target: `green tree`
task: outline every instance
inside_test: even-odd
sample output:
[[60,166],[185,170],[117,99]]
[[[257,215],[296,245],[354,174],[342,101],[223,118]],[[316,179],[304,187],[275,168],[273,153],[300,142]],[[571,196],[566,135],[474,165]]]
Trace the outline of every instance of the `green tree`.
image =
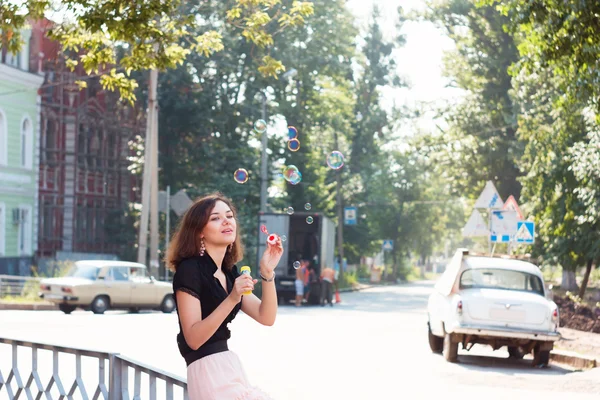
[[[182,64],[189,54],[200,53],[206,56],[223,49],[222,36],[227,27],[236,27],[241,29],[243,37],[261,49],[274,45],[273,36],[283,29],[302,25],[305,18],[313,13],[312,3],[295,1],[288,7],[282,7],[279,0],[237,0],[228,2],[227,23],[219,27],[212,25],[209,21],[196,18],[209,4],[202,2],[191,5],[181,0],[133,0],[125,2],[118,0],[64,0],[59,3],[59,11],[69,16],[51,30],[50,36],[60,42],[67,59],[66,64],[73,69],[81,63],[86,72],[101,75],[101,84],[105,89],[118,90],[123,98],[133,101],[137,83],[130,75],[132,71],[155,69],[169,69]],[[8,1],[0,3],[0,43],[5,43],[10,51],[19,50],[21,43],[20,31],[29,19],[39,19],[56,5],[50,0],[28,0],[23,2]],[[285,69],[281,62],[264,53],[259,70],[266,75],[273,76]],[[126,48],[125,54],[117,60],[117,47]],[[85,86],[85,81],[79,81],[80,86]]]
[[532,75],[521,69],[515,80],[515,100],[520,108],[519,127],[519,135],[526,145],[524,155],[521,161],[521,168],[529,172],[522,180],[524,187],[523,198],[525,207],[534,217],[537,225],[538,239],[534,248],[534,253],[543,259],[544,263],[559,263],[563,269],[562,287],[569,290],[577,289],[576,269],[587,261],[595,235],[593,225],[580,217],[587,210],[578,193],[582,182],[577,177],[573,169],[572,147],[578,143],[585,143],[588,126],[583,115],[583,105],[566,102],[556,78],[549,71],[542,71],[538,74]]
[[510,91],[512,87],[509,67],[518,60],[518,53],[513,37],[503,29],[509,20],[492,6],[477,8],[472,0],[447,0],[429,4],[429,11],[422,17],[442,27],[455,44],[457,48],[445,55],[444,72],[452,81],[454,86],[464,90],[464,99],[439,112],[445,117],[448,128],[443,131],[424,138],[421,144],[422,152],[433,158],[440,167],[440,172],[452,185],[453,193],[475,197],[481,190],[488,179],[496,182],[501,196],[505,198],[512,194],[519,200],[521,185],[518,178],[522,175],[516,164],[523,150],[516,137],[516,117]]
[[[321,1],[316,3],[315,15],[307,20],[305,25],[287,29],[278,36],[272,55],[299,72],[295,80],[273,79],[258,72],[259,60],[254,57],[255,47],[243,38],[238,31],[227,30],[221,39],[228,51],[216,53],[208,59],[199,54],[190,54],[183,65],[161,74],[159,78],[159,142],[160,186],[170,185],[173,192],[184,188],[193,196],[219,190],[232,197],[240,212],[242,233],[247,247],[247,262],[254,263],[260,187],[260,135],[253,130],[253,123],[261,117],[261,100],[263,91],[268,94],[267,111],[271,124],[280,119],[298,127],[301,150],[295,153],[288,151],[286,143],[287,134],[269,129],[270,170],[280,170],[278,163],[294,163],[302,170],[303,180],[300,185],[283,187],[283,198],[270,198],[271,205],[276,209],[291,205],[300,210],[306,202],[313,203],[313,211],[330,213],[335,203],[330,191],[332,179],[325,164],[325,150],[332,150],[333,132],[347,132],[349,126],[344,124],[344,116],[352,113],[353,102],[348,82],[351,59],[354,53],[353,39],[356,32],[350,15],[342,2]],[[202,20],[223,21],[227,19],[228,4],[214,1],[197,16]],[[249,181],[240,185],[232,179],[236,168],[245,168],[249,173]],[[137,93],[142,100],[145,94],[143,83]],[[293,1],[283,1],[282,7],[292,7]],[[329,34],[331,30],[346,33],[341,36]],[[324,47],[331,49],[331,53],[322,51]]]
[[494,0],[485,0],[481,3],[496,5],[508,18],[508,27],[519,36],[519,51],[527,71],[533,73],[541,68],[550,68],[561,78],[559,90],[585,104],[594,104],[596,112],[600,111],[600,89],[598,83],[600,76],[600,66],[597,61],[600,57],[600,22],[598,18],[600,11],[600,3],[595,1]]

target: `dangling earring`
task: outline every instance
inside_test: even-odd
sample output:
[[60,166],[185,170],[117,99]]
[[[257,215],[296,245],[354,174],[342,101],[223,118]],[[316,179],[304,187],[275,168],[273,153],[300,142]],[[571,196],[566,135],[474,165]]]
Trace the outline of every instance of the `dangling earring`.
[[201,238],[201,243],[199,255],[202,256],[204,255],[205,251],[205,244],[203,238]]

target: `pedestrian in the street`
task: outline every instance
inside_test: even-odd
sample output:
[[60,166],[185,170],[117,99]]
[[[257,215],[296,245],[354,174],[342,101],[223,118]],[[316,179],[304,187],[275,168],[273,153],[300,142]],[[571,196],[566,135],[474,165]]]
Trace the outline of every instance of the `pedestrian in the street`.
[[302,305],[304,290],[305,281],[304,272],[307,265],[307,260],[301,260],[299,268],[296,269],[295,290],[296,290],[295,305],[296,307],[300,307]]
[[330,306],[333,306],[332,300],[333,286],[335,279],[335,271],[329,267],[325,267],[321,273],[321,296],[320,300],[321,306],[324,306],[326,300]]
[[177,339],[179,350],[187,365],[187,380],[189,400],[266,399],[271,398],[262,391],[250,385],[238,356],[228,349],[227,342],[231,335],[227,325],[233,320],[240,309],[246,314],[263,325],[272,326],[276,320],[277,302],[274,278],[274,271],[283,252],[281,240],[278,236],[275,244],[268,243],[260,261],[260,274],[262,281],[262,300],[252,294],[243,294],[252,290],[257,281],[248,275],[239,273],[236,265],[244,256],[237,222],[236,211],[229,199],[217,193],[198,200],[186,211],[177,228],[167,252],[166,260],[170,269],[174,271],[173,283],[180,329]]
[[310,261],[307,261],[308,266],[307,267],[307,273],[305,273],[305,279],[304,296],[304,300],[308,303],[311,293],[312,290],[316,281],[316,274],[314,268],[310,263]]

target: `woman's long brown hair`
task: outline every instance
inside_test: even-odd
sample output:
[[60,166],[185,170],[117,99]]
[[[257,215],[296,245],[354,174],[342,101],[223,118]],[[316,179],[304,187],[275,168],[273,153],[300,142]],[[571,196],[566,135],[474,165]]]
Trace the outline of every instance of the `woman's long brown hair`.
[[[198,235],[204,228],[209,221],[210,215],[218,201],[222,201],[230,207],[237,222],[237,212],[230,199],[217,192],[198,199],[194,202],[179,221],[168,248],[165,259],[167,266],[171,271],[175,272],[178,264],[184,259],[198,255],[200,251],[197,243]],[[229,251],[227,251],[223,260],[222,267],[229,271],[235,263],[243,259],[243,246],[241,245],[239,224],[237,224],[236,235],[236,239]]]

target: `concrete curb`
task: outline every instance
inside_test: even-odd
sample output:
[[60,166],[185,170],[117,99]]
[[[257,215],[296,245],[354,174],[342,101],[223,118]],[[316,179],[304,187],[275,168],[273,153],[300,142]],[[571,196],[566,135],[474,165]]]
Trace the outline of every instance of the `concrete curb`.
[[596,359],[594,357],[583,355],[573,352],[561,350],[553,350],[550,354],[550,360],[556,363],[561,364],[567,365],[579,370],[586,370],[595,368],[598,364]]
[[339,292],[342,293],[347,292],[351,292],[363,290],[373,288],[387,286],[391,286],[404,284],[404,282],[400,283],[394,283],[384,284],[364,285],[359,286],[361,287],[351,288],[347,288],[339,289]]
[[0,310],[28,310],[41,311],[58,310],[58,306],[54,305],[55,304],[39,303],[24,304],[16,303],[4,303],[0,302]]

